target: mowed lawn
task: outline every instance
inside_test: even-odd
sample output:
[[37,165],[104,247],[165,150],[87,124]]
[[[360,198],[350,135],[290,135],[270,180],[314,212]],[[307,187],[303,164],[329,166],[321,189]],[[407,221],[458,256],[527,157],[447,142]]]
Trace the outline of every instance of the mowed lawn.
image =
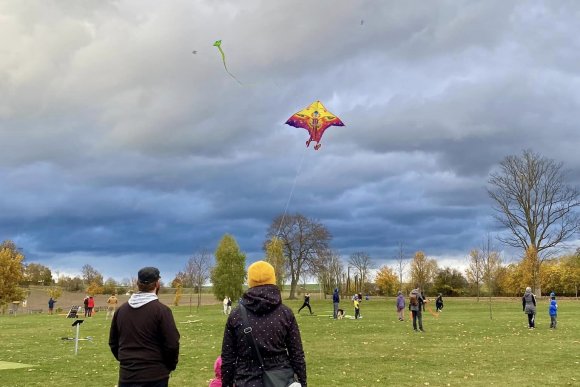
[[[488,300],[446,298],[444,310],[437,319],[427,312],[424,316],[425,333],[413,333],[410,321],[399,322],[394,311],[394,299],[373,299],[362,303],[362,320],[334,320],[328,316],[332,313],[332,301],[315,300],[312,304],[315,315],[310,317],[305,309],[297,317],[301,329],[307,364],[309,386],[316,386],[552,386],[580,385],[580,301],[559,299],[558,330],[549,330],[548,302],[539,301],[536,330],[529,330],[519,299],[499,299],[492,302],[493,320],[490,321]],[[0,368],[0,386],[116,386],[118,365],[110,353],[107,343],[109,324],[102,311],[81,325],[81,337],[91,336],[93,341],[81,341],[78,355],[74,356],[74,342],[60,339],[74,336],[72,321],[61,316],[35,315],[0,316],[0,362],[24,363],[33,366],[13,369]],[[221,305],[203,306],[191,314],[187,306],[172,308],[181,336],[181,353],[178,367],[171,377],[170,386],[206,386],[213,375],[213,362],[220,352],[225,317],[221,311]],[[349,315],[353,314],[351,303],[345,300],[340,303]],[[301,303],[297,301],[284,301],[296,311]]]

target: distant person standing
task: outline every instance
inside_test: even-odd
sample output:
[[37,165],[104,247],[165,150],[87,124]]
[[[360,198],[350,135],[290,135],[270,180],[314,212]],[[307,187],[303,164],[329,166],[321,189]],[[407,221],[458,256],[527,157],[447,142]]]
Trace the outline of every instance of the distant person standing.
[[48,303],[48,314],[51,315],[53,314],[54,305],[56,301],[51,297],[50,296]]
[[160,302],[157,295],[160,287],[160,274],[158,269],[154,267],[146,267],[139,270],[137,284],[139,292],[132,295],[127,303],[122,304],[113,316],[109,337],[109,344],[111,351],[120,364],[119,379],[118,387],[167,387],[171,371],[175,370],[178,363],[180,335],[178,331],[170,308]]
[[84,308],[84,316],[87,317],[89,316],[89,305],[88,307],[89,301],[89,297],[88,295],[84,298],[83,302]]
[[313,314],[312,311],[310,304],[310,294],[305,292],[304,299],[302,306],[299,308],[298,313],[299,314],[301,310],[305,307],[308,307],[309,310],[311,315]]
[[230,297],[228,295],[227,300],[227,314],[228,316],[231,312],[232,306],[232,301]]
[[551,322],[550,324],[550,328],[552,329],[556,329],[557,321],[557,310],[558,308],[556,300],[555,294],[553,291],[550,295],[550,299],[549,312]]
[[95,307],[95,302],[93,296],[90,296],[88,300],[88,311],[89,309],[88,316],[91,317],[92,317],[93,313],[94,305]]
[[355,297],[353,301],[354,309],[355,319],[358,319],[360,316],[360,301],[358,297]]
[[223,303],[222,301],[223,307],[223,313],[224,315],[228,315],[227,311],[228,297],[229,296],[224,296]]
[[108,298],[107,303],[107,310],[106,319],[110,318],[109,317],[110,315],[111,319],[114,315],[118,302],[118,300],[115,293],[114,293]]
[[402,292],[398,290],[398,293],[396,301],[396,305],[398,316],[399,321],[404,321],[404,313],[405,303],[405,299]]
[[527,287],[524,295],[522,298],[522,304],[524,313],[527,314],[528,318],[529,329],[535,329],[536,300],[536,296],[532,293],[531,287]]
[[411,291],[409,299],[409,310],[411,311],[413,320],[413,328],[415,332],[419,331],[424,332],[423,328],[422,319],[422,313],[426,307],[424,305],[425,301],[418,286]]
[[333,294],[333,318],[336,319],[337,319],[338,315],[338,311],[339,307],[340,297],[339,293],[338,288],[335,288]]
[[442,293],[439,293],[437,298],[436,299],[435,303],[437,312],[441,312],[443,308],[444,305],[443,304]]

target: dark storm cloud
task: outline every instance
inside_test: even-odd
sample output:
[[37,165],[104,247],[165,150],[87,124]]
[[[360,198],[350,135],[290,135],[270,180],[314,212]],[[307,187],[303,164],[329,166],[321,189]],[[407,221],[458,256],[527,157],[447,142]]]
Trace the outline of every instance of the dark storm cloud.
[[[153,1],[45,2],[7,2],[0,4],[0,89],[0,192],[0,233],[22,245],[29,257],[69,273],[90,262],[107,276],[128,277],[143,263],[162,262],[170,277],[197,248],[214,249],[224,233],[232,233],[251,261],[262,256],[262,244],[272,220],[286,210],[320,220],[333,235],[332,247],[344,256],[365,250],[382,263],[392,260],[398,243],[403,241],[409,254],[421,250],[447,264],[461,261],[488,231],[496,231],[485,189],[490,172],[504,156],[529,148],[565,163],[571,183],[578,184],[577,131],[579,96],[577,20],[580,8],[576,3],[448,1],[428,6],[423,2],[300,2],[175,1],[170,5]],[[306,131],[283,125],[286,119],[318,98],[347,125],[330,128],[324,135],[321,150],[305,149]],[[221,38],[229,70],[243,82],[241,87],[226,72],[213,42]]]

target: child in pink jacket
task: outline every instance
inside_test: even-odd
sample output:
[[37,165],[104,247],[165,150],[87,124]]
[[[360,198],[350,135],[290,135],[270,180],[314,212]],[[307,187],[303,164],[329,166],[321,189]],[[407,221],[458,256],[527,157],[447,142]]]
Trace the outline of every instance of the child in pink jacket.
[[221,372],[221,368],[222,362],[221,355],[220,357],[219,355],[214,364],[215,378],[210,381],[209,386],[210,387],[222,387]]

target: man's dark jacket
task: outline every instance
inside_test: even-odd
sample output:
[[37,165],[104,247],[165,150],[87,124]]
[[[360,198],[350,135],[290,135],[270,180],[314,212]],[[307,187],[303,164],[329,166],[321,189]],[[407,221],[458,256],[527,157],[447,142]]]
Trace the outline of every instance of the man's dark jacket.
[[114,356],[120,363],[119,381],[125,383],[152,382],[167,379],[169,375],[177,366],[179,351],[179,334],[171,311],[168,307],[157,300],[156,299],[134,309],[129,303],[123,304],[113,316],[109,339],[109,345]]
[[[283,368],[289,366],[293,368],[302,386],[306,387],[306,366],[299,328],[294,315],[290,308],[282,304],[279,289],[274,285],[264,285],[251,288],[243,295],[242,301],[248,312],[248,320],[267,369]],[[229,316],[226,324],[222,346],[222,386],[231,387],[235,383],[236,387],[254,386],[258,387],[262,386],[261,378],[262,373],[251,346],[244,334],[240,308],[236,307]]]

